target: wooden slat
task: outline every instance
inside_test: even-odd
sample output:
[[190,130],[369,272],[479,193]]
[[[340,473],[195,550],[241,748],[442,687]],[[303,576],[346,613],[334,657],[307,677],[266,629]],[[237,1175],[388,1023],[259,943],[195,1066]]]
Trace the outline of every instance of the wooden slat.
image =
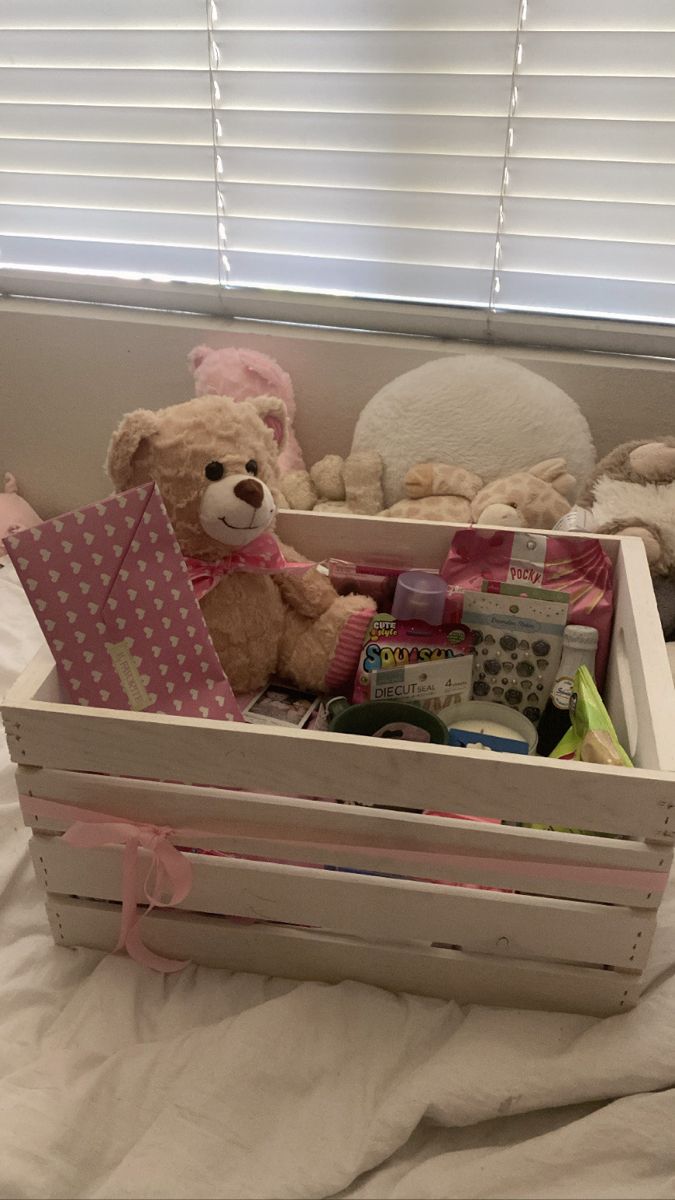
[[[282,541],[299,549],[312,561],[323,561],[327,556],[342,557],[351,562],[370,561],[375,551],[380,559],[410,567],[439,569],[446,558],[453,532],[466,526],[460,524],[377,518],[352,514],[292,511],[284,510],[277,517],[276,530]],[[614,565],[618,557],[620,538],[602,534],[598,539]],[[589,536],[585,534],[566,533],[559,536],[571,539]],[[500,533],[507,527],[498,527]],[[485,526],[481,529],[497,528]],[[515,532],[523,533],[519,527]]]
[[[675,772],[675,691],[663,640],[662,629],[653,588],[648,573],[644,545],[640,538],[623,538],[619,547],[619,568],[616,572],[613,645],[605,689],[607,706],[612,714],[619,738],[632,758],[643,766]],[[675,825],[675,816],[668,822]]]
[[[268,863],[186,854],[192,866],[192,889],[181,907],[191,910],[308,926],[377,940],[441,942],[474,952],[569,962],[601,964],[637,969],[644,967],[655,924],[655,914],[628,908],[495,892]],[[122,850],[117,847],[79,850],[57,837],[39,834],[30,839],[35,870],[48,891],[87,898],[121,901]],[[137,903],[144,899],[143,882],[150,864],[149,855],[139,853]]]
[[376,739],[149,714],[93,709],[37,701],[3,709],[13,761],[23,764],[266,792],[278,792],[408,808],[418,802],[429,808],[508,820],[552,824],[648,839],[673,838],[672,827],[666,824],[675,808],[675,775],[529,757],[405,743],[395,745]]
[[454,819],[287,798],[255,796],[232,792],[30,768],[18,768],[18,790],[27,797],[23,807],[25,821],[35,830],[63,832],[68,823],[40,818],[30,804],[30,797],[42,797],[124,818],[176,828],[196,828],[220,834],[204,840],[192,839],[190,844],[221,851],[302,862],[315,861],[337,866],[514,889],[522,892],[642,907],[658,907],[672,858],[672,849],[639,842],[481,824]]
[[[308,979],[331,983],[351,979],[389,990],[454,1000],[460,1004],[481,1004],[604,1016],[625,1011],[639,1001],[640,976],[616,971],[525,962],[473,955],[430,947],[387,945],[263,924],[243,926],[227,919],[175,912],[154,912],[142,922],[145,943],[158,954],[236,971],[254,972],[299,980]],[[120,906],[53,895],[47,902],[50,920],[56,944],[112,950],[119,934]]]

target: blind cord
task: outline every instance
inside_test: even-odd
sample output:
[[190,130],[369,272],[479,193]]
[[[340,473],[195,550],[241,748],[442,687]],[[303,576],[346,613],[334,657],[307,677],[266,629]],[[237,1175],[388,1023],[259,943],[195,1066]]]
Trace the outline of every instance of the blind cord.
[[517,0],[519,5],[515,39],[507,122],[503,164],[498,202],[498,212],[494,254],[487,319],[487,329],[488,337],[492,335],[491,320],[492,314],[499,311],[498,297],[501,290],[500,270],[502,257],[502,237],[505,213],[505,205],[509,182],[509,158],[513,150],[514,140],[514,123],[518,102],[518,73],[522,65],[523,53],[522,31],[527,17],[528,0]]

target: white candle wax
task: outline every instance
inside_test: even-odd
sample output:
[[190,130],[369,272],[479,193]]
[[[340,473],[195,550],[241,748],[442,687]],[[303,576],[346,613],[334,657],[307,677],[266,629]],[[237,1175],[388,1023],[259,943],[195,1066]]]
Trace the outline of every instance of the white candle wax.
[[484,718],[462,718],[452,722],[450,727],[468,732],[481,733],[497,737],[520,741],[524,740],[521,733],[511,726]]

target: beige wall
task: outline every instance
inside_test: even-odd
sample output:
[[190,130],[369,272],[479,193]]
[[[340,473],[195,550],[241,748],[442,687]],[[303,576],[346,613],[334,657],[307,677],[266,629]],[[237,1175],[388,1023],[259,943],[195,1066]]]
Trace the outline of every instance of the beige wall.
[[627,438],[675,431],[675,361],[560,351],[493,348],[389,335],[311,330],[204,318],[27,301],[0,302],[0,469],[14,471],[27,498],[45,517],[105,495],[110,488],[101,467],[110,433],[123,413],[138,406],[159,407],[191,397],[186,355],[198,342],[255,347],[275,356],[293,377],[298,399],[297,431],[309,462],[329,451],[347,452],[357,415],[370,396],[388,380],[437,356],[462,352],[502,354],[531,367],[569,392],[587,415],[600,455]]

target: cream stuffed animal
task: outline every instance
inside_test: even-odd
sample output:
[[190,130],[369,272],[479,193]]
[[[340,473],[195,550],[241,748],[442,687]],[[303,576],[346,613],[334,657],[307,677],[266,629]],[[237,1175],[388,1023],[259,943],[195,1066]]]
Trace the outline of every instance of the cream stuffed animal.
[[307,471],[297,470],[285,474],[282,479],[283,493],[290,508],[304,510],[350,512],[366,515],[378,515],[384,504],[382,485],[383,464],[381,456],[375,451],[364,451],[352,454],[345,459],[338,455],[327,455]]
[[283,478],[283,487],[291,507],[321,511],[346,511],[364,515],[471,524],[502,525],[549,529],[569,511],[576,487],[576,479],[567,472],[564,458],[549,459],[530,468],[486,484],[478,474],[462,467],[436,462],[417,463],[410,469],[403,480],[406,498],[383,510],[382,460],[377,452],[364,452],[351,454],[346,460],[337,455],[326,456],[308,472],[293,472]]
[[549,529],[569,511],[576,486],[576,479],[567,472],[564,458],[553,458],[537,464],[528,470],[518,472],[484,485],[480,476],[464,468],[438,463],[418,463],[406,473],[404,484],[408,499],[399,501],[380,515],[387,517]]
[[617,447],[600,461],[575,514],[574,527],[588,529],[601,533],[637,536],[643,540],[655,590],[662,625],[667,639],[675,639],[675,436],[665,436],[658,439],[627,442]]

